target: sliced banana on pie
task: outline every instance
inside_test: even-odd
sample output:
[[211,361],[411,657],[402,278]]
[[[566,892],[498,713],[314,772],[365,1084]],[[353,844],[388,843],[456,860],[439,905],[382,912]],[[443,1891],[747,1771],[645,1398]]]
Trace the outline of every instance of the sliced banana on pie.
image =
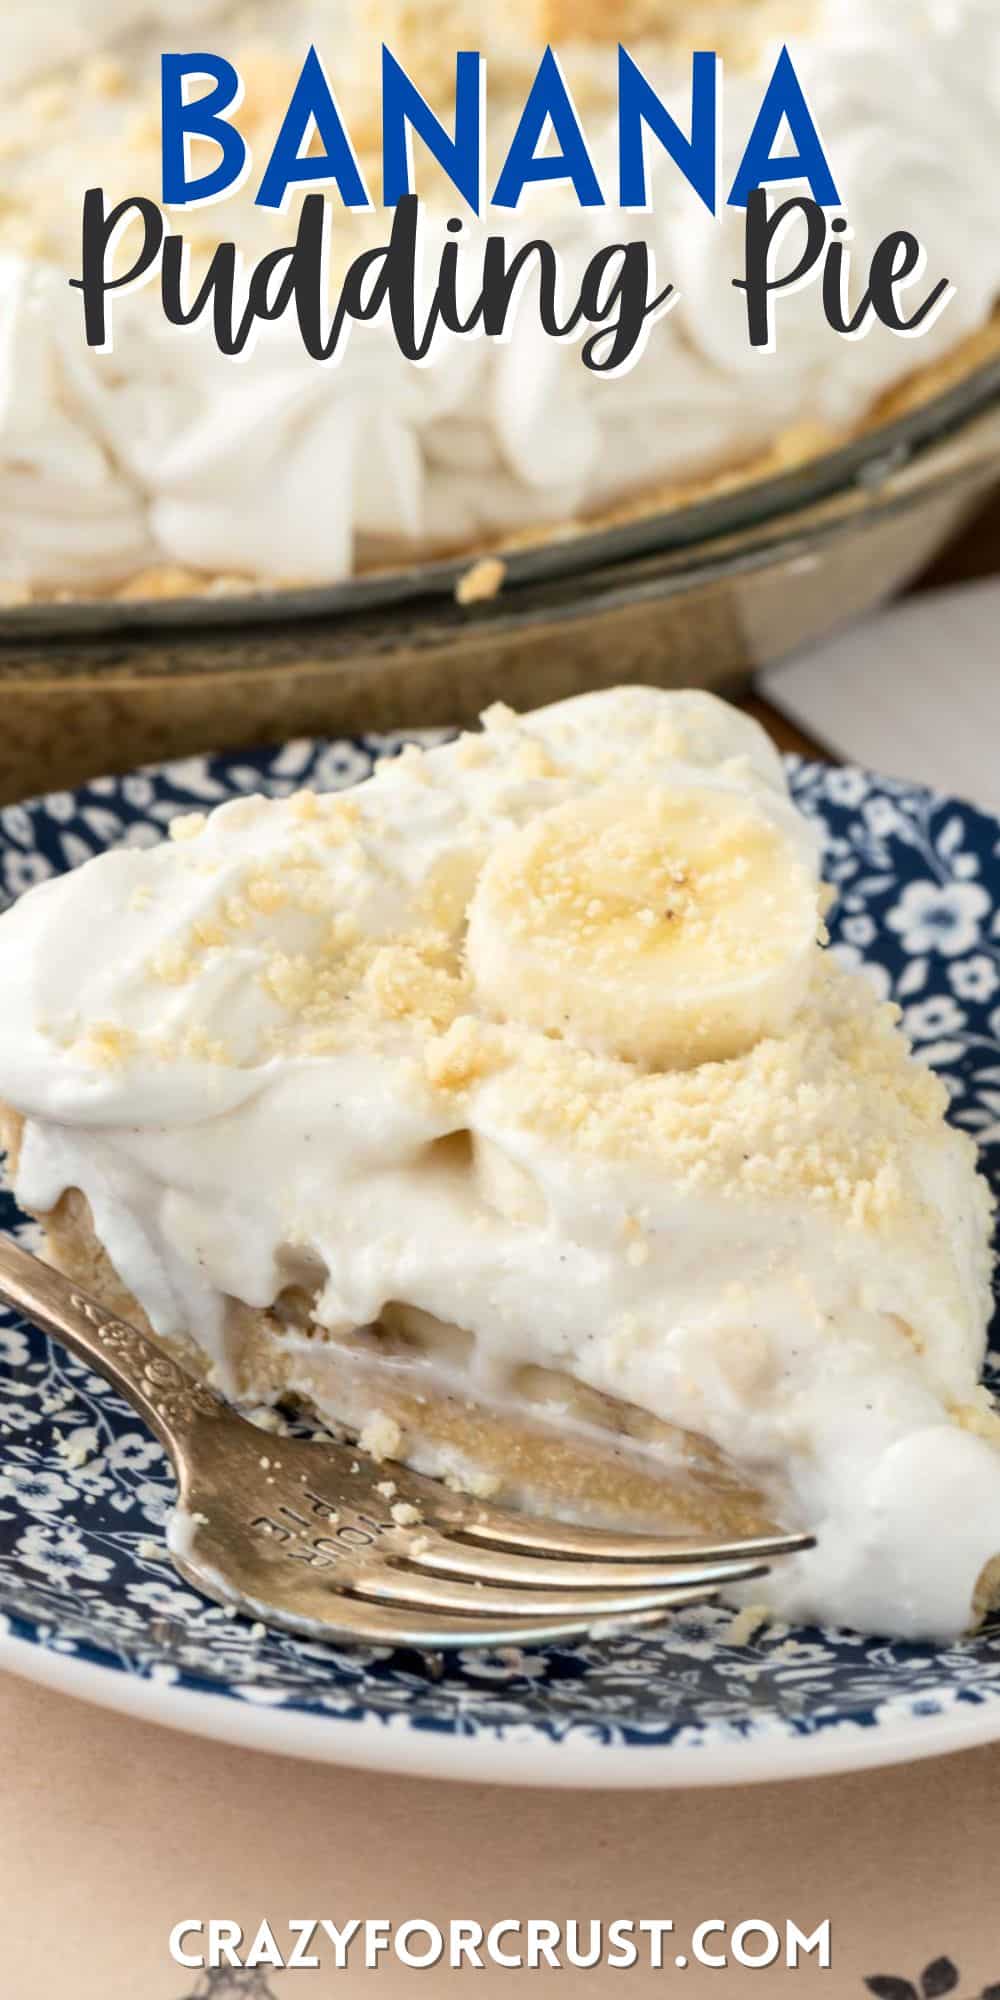
[[469,910],[468,963],[480,999],[496,1016],[568,1038],[595,1051],[661,1070],[738,1056],[767,1036],[783,1034],[805,997],[818,943],[820,888],[801,829],[765,801],[715,786],[693,785],[638,794],[611,787],[572,799],[538,816],[497,845],[482,873]]

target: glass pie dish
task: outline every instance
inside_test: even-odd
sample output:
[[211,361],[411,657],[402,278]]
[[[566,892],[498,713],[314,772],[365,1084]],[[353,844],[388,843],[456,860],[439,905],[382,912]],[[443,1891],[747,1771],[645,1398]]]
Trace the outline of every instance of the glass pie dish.
[[724,688],[859,617],[906,586],[966,521],[1000,478],[1000,356],[993,354],[940,393],[806,465],[663,512],[649,511],[488,552],[378,571],[326,588],[231,591],[190,597],[58,601],[10,607],[0,613],[0,679],[7,723],[0,746],[0,801],[166,757],[278,742],[293,736],[467,722],[498,697],[517,707],[619,682]]

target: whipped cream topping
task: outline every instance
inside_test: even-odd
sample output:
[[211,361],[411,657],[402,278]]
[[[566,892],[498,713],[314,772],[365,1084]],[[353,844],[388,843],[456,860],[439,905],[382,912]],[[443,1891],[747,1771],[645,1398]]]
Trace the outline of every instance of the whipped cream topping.
[[[990,1201],[970,1139],[947,1125],[945,1087],[911,1055],[890,1009],[814,941],[804,984],[798,911],[804,880],[820,893],[814,837],[789,802],[780,761],[757,726],[709,696],[634,689],[582,697],[522,718],[491,711],[482,734],[383,763],[374,778],[344,794],[241,800],[179,823],[159,849],[115,851],[29,893],[0,920],[0,1094],[27,1117],[16,1191],[26,1207],[42,1213],[70,1186],[83,1189],[113,1264],[163,1336],[192,1335],[227,1382],[227,1299],[266,1309],[293,1283],[315,1293],[315,1326],[335,1341],[400,1302],[474,1337],[459,1381],[464,1394],[516,1404],[518,1370],[540,1366],[708,1438],[819,1545],[769,1578],[763,1593],[781,1614],[893,1633],[951,1638],[970,1623],[976,1578],[1000,1548],[1000,1452],[981,1374],[990,1304]],[[725,1060],[629,1050],[628,994],[660,971],[675,1009],[698,962],[687,1018],[730,1038]],[[635,803],[589,842],[581,899],[566,871],[566,820],[608,797]],[[701,838],[713,800],[719,823],[743,826],[737,844],[683,852],[684,813]],[[770,911],[757,940],[720,953],[749,898]],[[603,975],[609,940],[622,970],[603,1014],[581,974]],[[515,973],[498,994],[482,938],[505,935]],[[651,859],[642,832],[668,804],[673,832]],[[562,1000],[561,1032],[533,1016],[540,988]],[[772,1024],[788,979],[788,1018]],[[784,854],[784,878],[759,859]]]
[[[248,362],[221,362],[207,334],[181,337],[163,325],[154,291],[120,302],[114,356],[90,355],[64,281],[78,258],[79,196],[104,171],[116,197],[157,183],[154,114],[135,109],[150,102],[167,10],[124,3],[107,18],[56,10],[68,38],[27,33],[28,8],[15,9],[15,72],[42,45],[75,58],[85,37],[125,35],[125,83],[24,103],[4,102],[2,124],[36,146],[20,177],[15,161],[0,285],[0,581],[9,589],[114,586],[150,563],[276,581],[329,582],[376,558],[453,547],[602,509],[626,497],[752,462],[786,432],[835,437],[858,425],[879,395],[985,323],[1000,286],[991,194],[1000,146],[1000,18],[989,0],[820,0],[794,51],[854,229],[857,283],[863,282],[873,248],[891,227],[911,227],[927,245],[929,274],[952,279],[957,295],[924,339],[905,342],[881,327],[851,343],[832,334],[811,288],[780,304],[777,354],[750,349],[740,297],[730,282],[743,265],[743,218],[733,210],[711,219],[668,160],[654,158],[652,213],[628,218],[628,233],[647,232],[659,269],[683,294],[631,372],[608,382],[587,374],[574,347],[546,340],[526,295],[509,343],[446,341],[430,368],[404,363],[384,327],[363,328],[333,372],[308,361],[290,327],[269,328]],[[565,257],[568,284],[609,236],[610,218],[550,193],[516,219],[490,211],[481,225],[523,239],[544,222]],[[604,185],[614,192],[613,53],[583,54],[583,111]],[[748,70],[726,75],[725,171],[732,178],[778,46],[771,40]],[[299,0],[283,24],[288,82],[307,40],[342,45],[331,0]],[[637,50],[683,124],[690,89],[684,58],[667,44]],[[210,227],[253,245],[264,224],[247,197],[209,212]],[[274,92],[264,128],[272,141],[283,107],[278,50],[270,63],[255,57],[254,79]],[[338,218],[336,236],[347,255],[371,239],[372,219]],[[224,10],[227,50],[259,17],[247,6]],[[509,131],[510,103],[500,94],[497,131]]]
[[221,13],[224,0],[103,0],[99,12],[79,6],[79,0],[6,0],[4,11],[3,75],[0,79],[0,96],[14,96],[26,86],[67,65],[96,57],[103,49],[143,29],[188,35],[198,24]]

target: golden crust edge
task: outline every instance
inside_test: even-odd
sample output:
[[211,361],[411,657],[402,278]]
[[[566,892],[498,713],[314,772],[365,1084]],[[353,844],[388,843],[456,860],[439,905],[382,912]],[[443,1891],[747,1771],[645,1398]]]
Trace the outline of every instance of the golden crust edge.
[[[588,534],[605,533],[659,514],[666,514],[744,490],[808,464],[915,411],[959,384],[964,377],[1000,355],[1000,310],[987,325],[964,337],[939,360],[914,370],[876,400],[858,424],[835,430],[805,419],[782,430],[767,450],[723,467],[713,474],[656,482],[606,508],[580,512],[562,521],[530,522],[505,534],[426,545],[418,555],[402,546],[390,557],[373,557],[358,564],[353,581],[395,574],[400,567],[456,560],[470,565],[457,580],[456,595],[471,571],[495,559],[494,587],[465,600],[467,608],[500,594],[506,578],[505,558],[534,547],[570,543]],[[137,571],[109,590],[92,591],[29,587],[15,598],[0,599],[0,611],[38,604],[145,603],[242,595],[268,597],[303,587],[295,576],[265,583],[245,573],[203,573],[165,562]]]
[[[338,1399],[341,1422],[358,1431],[371,1415],[385,1416],[398,1425],[403,1437],[469,1462],[489,1483],[490,1497],[504,1498],[513,1477],[518,1493],[579,1506],[580,1457],[557,1437],[513,1426],[451,1398],[432,1397],[424,1404],[383,1382],[376,1400],[358,1398],[356,1385],[327,1365],[325,1382],[309,1383],[275,1339],[281,1328],[272,1314],[233,1302],[233,1329],[242,1350],[240,1395],[268,1403],[292,1394],[318,1415],[321,1403],[330,1417],[330,1393]],[[95,1296],[115,1314],[134,1323],[201,1375],[208,1373],[205,1357],[192,1342],[165,1340],[155,1332],[138,1301],[121,1280],[94,1229],[88,1201],[79,1189],[68,1189],[54,1209],[33,1217],[42,1226],[53,1265]],[[592,1519],[630,1518],[647,1526],[685,1527],[696,1533],[751,1534],[770,1525],[745,1492],[717,1493],[706,1508],[702,1489],[688,1495],[670,1487],[667,1507],[661,1479],[601,1477],[591,1478],[585,1513]],[[0,1145],[6,1154],[6,1174],[14,1184],[26,1120],[13,1107],[0,1101]],[[983,1567],[973,1597],[974,1627],[1000,1606],[1000,1552]],[[317,1342],[317,1359],[329,1364],[334,1355]],[[542,1453],[545,1481],[536,1480]],[[610,1469],[616,1464],[613,1450],[608,1455]]]
[[[379,1374],[369,1390],[364,1368],[352,1368],[344,1351],[317,1340],[309,1353],[282,1340],[282,1325],[273,1313],[230,1301],[228,1330],[232,1337],[239,1400],[266,1403],[292,1397],[316,1414],[359,1433],[372,1415],[386,1416],[399,1426],[404,1441],[426,1466],[428,1456],[465,1467],[475,1490],[480,1480],[494,1497],[606,1521],[626,1519],[637,1527],[668,1527],[729,1536],[766,1532],[773,1525],[758,1495],[723,1475],[717,1484],[697,1467],[678,1484],[636,1462],[624,1463],[613,1443],[582,1447],[540,1420],[523,1422],[457,1397],[437,1394],[420,1397]],[[51,1263],[115,1314],[135,1324],[199,1375],[210,1373],[206,1358],[193,1342],[163,1339],[119,1276],[95,1232],[88,1202],[78,1189],[68,1189],[53,1210],[33,1216],[44,1230]],[[16,1175],[25,1121],[11,1106],[0,1103],[0,1143],[6,1149],[8,1181]]]

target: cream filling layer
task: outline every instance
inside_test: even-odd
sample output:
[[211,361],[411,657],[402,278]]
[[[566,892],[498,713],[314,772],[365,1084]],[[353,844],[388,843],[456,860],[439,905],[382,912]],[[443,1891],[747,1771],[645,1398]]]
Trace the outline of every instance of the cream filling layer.
[[[978,1402],[978,1357],[941,1342],[937,1368],[929,1366],[906,1310],[921,1324],[918,1273],[909,1299],[899,1291],[899,1268],[837,1242],[793,1212],[734,1216],[726,1200],[670,1201],[630,1171],[581,1173],[557,1158],[533,1158],[531,1180],[544,1214],[534,1223],[497,1212],[474,1169],[435,1164],[429,1126],[401,1165],[364,1155],[344,1135],[365,1123],[385,1082],[351,1061],[337,1075],[305,1076],[196,1132],[138,1134],[114,1127],[97,1133],[29,1121],[18,1180],[19,1200],[43,1212],[71,1185],[83,1189],[111,1261],[164,1335],[193,1335],[211,1357],[223,1388],[230,1376],[223,1332],[227,1297],[265,1309],[308,1267],[321,1276],[316,1321],[334,1337],[375,1322],[391,1301],[402,1300],[474,1333],[468,1353],[439,1376],[485,1404],[509,1405],[525,1367],[567,1372],[599,1393],[637,1406],[680,1428],[707,1436],[793,1519],[817,1529],[818,1550],[775,1573],[762,1592],[782,1615],[915,1636],[952,1637],[969,1623],[976,1578],[1000,1546],[1000,1459],[994,1448],[950,1423],[950,1408]],[[286,1243],[259,1179],[262,1158],[289,1163],[313,1148],[323,1160],[322,1215],[306,1246]],[[629,1262],[630,1217],[646,1213],[643,1264]],[[955,1229],[963,1227],[950,1187],[943,1187]],[[937,1162],[920,1162],[931,1192]],[[315,1114],[323,1102],[338,1107],[329,1121]]]

